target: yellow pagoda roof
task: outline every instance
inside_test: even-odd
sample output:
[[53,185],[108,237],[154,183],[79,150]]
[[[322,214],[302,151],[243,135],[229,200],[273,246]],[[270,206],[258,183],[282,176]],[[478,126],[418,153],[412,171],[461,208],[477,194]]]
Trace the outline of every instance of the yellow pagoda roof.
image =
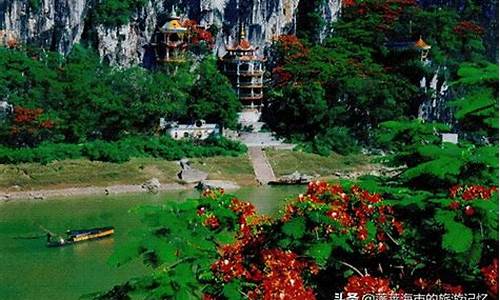
[[415,47],[419,48],[420,49],[427,50],[431,48],[431,46],[426,43],[422,38],[418,38],[420,39],[415,43]]
[[173,18],[163,25],[161,29],[165,32],[183,32],[187,31],[187,28],[183,27],[178,18]]

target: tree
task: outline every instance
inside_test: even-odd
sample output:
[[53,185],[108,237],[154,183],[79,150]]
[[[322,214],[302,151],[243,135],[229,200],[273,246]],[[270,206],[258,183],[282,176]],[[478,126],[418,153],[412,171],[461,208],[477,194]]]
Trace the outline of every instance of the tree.
[[469,64],[464,64],[460,66],[458,74],[461,78],[453,84],[465,90],[463,97],[451,102],[451,106],[456,110],[454,115],[458,119],[461,129],[474,134],[487,137],[497,141],[499,124],[498,113],[499,106],[498,101],[498,74],[499,70],[498,65],[488,63],[479,65]]
[[267,121],[269,125],[280,133],[286,136],[291,137],[297,134],[302,134],[306,136],[310,139],[320,132],[327,121],[327,112],[328,108],[325,96],[325,91],[318,82],[305,85],[291,84],[279,92],[270,95],[269,105],[266,109]]
[[190,97],[188,105],[188,115],[192,122],[197,119],[204,119],[210,122],[221,123],[224,127],[235,128],[237,124],[237,113],[240,111],[241,105],[231,85],[226,77],[218,71],[214,57],[207,57],[201,62],[196,71],[197,77],[190,92]]

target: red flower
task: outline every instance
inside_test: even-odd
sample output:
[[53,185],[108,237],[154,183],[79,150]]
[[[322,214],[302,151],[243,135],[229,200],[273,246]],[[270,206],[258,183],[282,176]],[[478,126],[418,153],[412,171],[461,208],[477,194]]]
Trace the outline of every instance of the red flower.
[[414,284],[422,290],[427,290],[431,283],[430,281],[422,278],[419,278],[414,281]]
[[497,296],[498,294],[499,286],[498,288],[499,268],[498,259],[494,259],[490,265],[485,267],[481,268],[481,272],[483,275],[485,282],[488,287],[489,291],[494,295]]
[[208,226],[211,229],[217,229],[220,225],[218,218],[214,216],[211,216],[204,220],[204,225]]
[[475,213],[474,207],[473,209],[471,206],[466,206],[465,209],[465,214],[468,216],[473,216]]
[[388,279],[373,277],[369,275],[363,276],[356,276],[358,275],[349,277],[347,284],[344,288],[345,293],[357,293],[357,295],[372,294],[394,294],[394,291],[390,288]]
[[394,228],[398,233],[400,235],[402,235],[404,231],[404,228],[401,222],[397,221],[394,218],[392,221],[392,224]]
[[497,191],[497,187],[495,186],[490,187],[486,187],[478,185],[472,185],[470,186],[453,186],[450,190],[450,198],[455,198],[459,197],[465,201],[469,201],[477,199],[482,199],[486,200],[491,198],[493,193]]
[[460,202],[456,201],[452,201],[454,202],[451,202],[449,206],[451,208],[449,209],[456,210],[460,207]]
[[197,213],[200,217],[201,215],[205,214],[206,209],[204,208],[206,207],[200,207],[199,209],[198,207]]
[[454,32],[463,37],[468,34],[477,35],[475,36],[480,36],[484,34],[484,29],[480,26],[470,21],[462,21],[454,27]]
[[277,300],[296,299],[312,300],[316,299],[312,289],[305,287],[301,274],[307,266],[307,263],[303,262],[298,259],[296,254],[290,251],[284,251],[280,249],[270,249],[262,251],[262,258],[267,271],[262,283],[263,291],[263,299]]

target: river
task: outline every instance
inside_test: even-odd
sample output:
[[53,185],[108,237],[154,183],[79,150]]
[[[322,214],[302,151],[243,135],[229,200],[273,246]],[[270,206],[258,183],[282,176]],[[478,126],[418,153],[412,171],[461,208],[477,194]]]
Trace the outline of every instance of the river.
[[[134,215],[128,213],[130,208],[143,204],[160,204],[166,201],[177,201],[191,197],[198,197],[199,193],[195,191],[176,191],[156,195],[146,194],[131,194],[116,196],[97,196],[66,199],[62,198],[35,201],[31,200],[0,203],[0,299],[5,300],[64,300],[77,299],[82,295],[106,290],[129,279],[147,273],[148,269],[137,260],[118,268],[107,265],[107,261],[115,246],[127,240],[127,232],[139,224]],[[111,238],[58,248],[46,248],[44,233],[40,228],[40,224],[54,232],[63,232],[69,229],[91,228],[111,225],[115,227],[115,235]],[[230,193],[255,204],[260,213],[272,213],[287,196],[299,194],[304,191],[305,187],[278,187],[244,188]]]

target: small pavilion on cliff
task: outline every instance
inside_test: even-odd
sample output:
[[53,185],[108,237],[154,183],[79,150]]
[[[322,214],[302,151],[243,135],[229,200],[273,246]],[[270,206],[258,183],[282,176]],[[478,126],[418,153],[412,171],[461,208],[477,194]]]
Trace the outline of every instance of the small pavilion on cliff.
[[241,27],[239,36],[233,45],[226,45],[226,49],[227,53],[220,59],[220,67],[223,73],[228,77],[238,96],[242,104],[247,107],[261,107],[263,99],[263,92],[264,58],[256,55],[256,49],[246,38],[244,29]]
[[432,46],[428,45],[421,37],[415,42],[394,42],[386,43],[385,46],[390,49],[397,52],[406,51],[416,51],[418,52],[420,56],[420,60],[426,64],[429,60],[429,54],[431,47]]
[[157,30],[154,41],[151,45],[155,48],[157,63],[167,63],[184,62],[186,58],[185,56],[188,45],[188,29],[182,26],[180,18],[174,15],[169,17],[164,25]]

